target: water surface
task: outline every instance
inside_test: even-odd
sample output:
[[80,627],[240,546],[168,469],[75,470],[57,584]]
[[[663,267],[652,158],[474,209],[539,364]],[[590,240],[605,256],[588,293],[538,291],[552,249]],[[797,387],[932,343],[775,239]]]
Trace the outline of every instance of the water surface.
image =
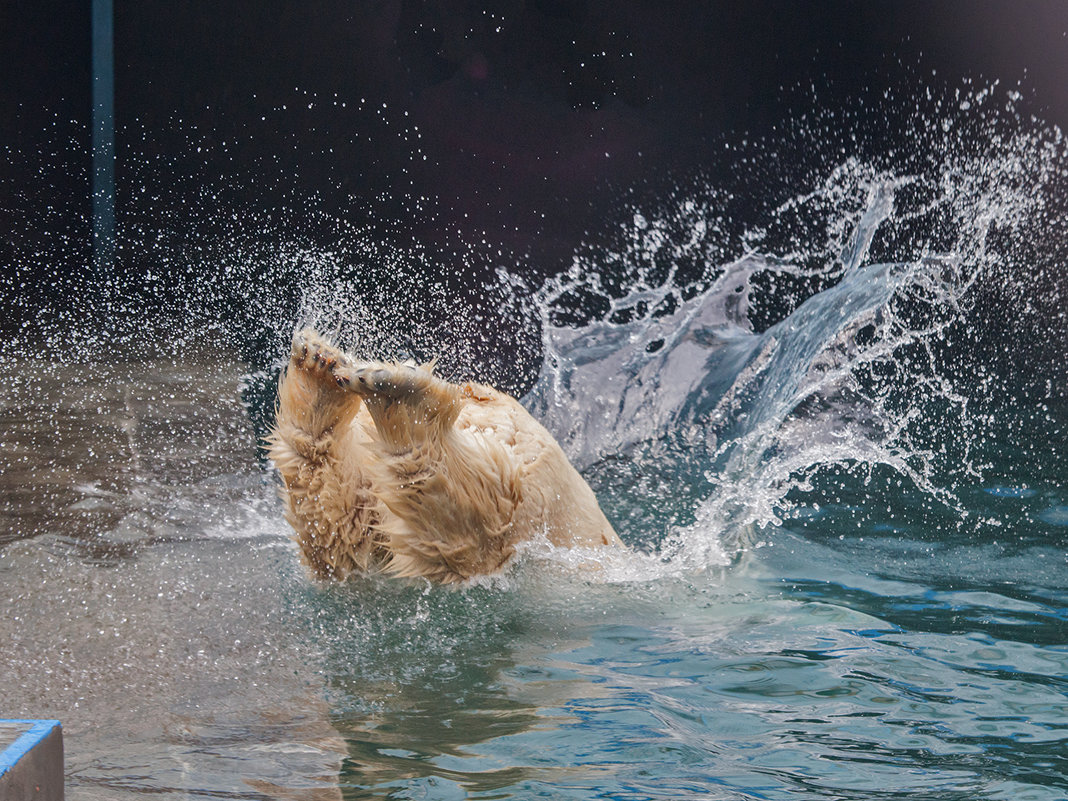
[[[262,359],[251,365],[234,355],[222,312],[208,303],[212,280],[245,280],[228,256],[183,299],[199,310],[169,344],[98,331],[74,339],[63,328],[5,345],[0,388],[0,704],[4,717],[56,717],[65,725],[68,798],[792,799],[1062,799],[1068,796],[1068,471],[1066,456],[1068,338],[1063,314],[1065,157],[1060,132],[989,128],[962,138],[935,119],[928,128],[948,134],[927,156],[875,164],[847,156],[752,221],[732,218],[733,201],[710,187],[666,198],[658,209],[630,209],[610,237],[577,251],[573,270],[534,288],[505,268],[487,295],[541,338],[525,401],[585,472],[630,551],[610,556],[563,552],[535,542],[505,574],[457,589],[373,578],[319,584],[299,564],[246,401],[270,408],[269,384],[294,320],[264,300]],[[312,252],[283,241],[276,269],[298,270],[305,290],[298,314],[362,351],[403,351],[418,315],[405,298],[360,286],[342,249]],[[424,302],[456,313],[452,336],[476,343],[486,324],[443,293]],[[445,368],[478,375],[476,344]],[[405,284],[426,266],[426,253],[413,255]],[[150,231],[125,232],[136,248]],[[249,290],[270,299],[270,280]]]

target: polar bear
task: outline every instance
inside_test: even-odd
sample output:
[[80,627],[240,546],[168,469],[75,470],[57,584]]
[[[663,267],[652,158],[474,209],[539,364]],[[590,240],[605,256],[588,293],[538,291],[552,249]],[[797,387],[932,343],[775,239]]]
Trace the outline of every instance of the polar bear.
[[515,399],[492,388],[474,383],[455,385],[435,376],[430,365],[358,361],[308,328],[294,335],[290,361],[280,380],[276,420],[268,439],[268,452],[284,482],[285,513],[308,564],[320,578],[342,578],[352,572],[378,571],[450,584],[500,570],[514,554],[517,544],[543,533],[555,546],[623,546],[586,482],[567,459],[557,442]]

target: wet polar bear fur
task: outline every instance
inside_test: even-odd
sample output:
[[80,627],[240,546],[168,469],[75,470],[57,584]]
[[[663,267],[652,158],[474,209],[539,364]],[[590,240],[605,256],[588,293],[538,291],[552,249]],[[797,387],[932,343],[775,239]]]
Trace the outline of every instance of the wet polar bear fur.
[[498,571],[510,560],[519,542],[543,535],[557,547],[622,545],[600,508],[591,489],[571,464],[556,441],[515,399],[490,387],[472,383],[457,386],[434,375],[430,365],[362,361],[347,355],[310,329],[294,336],[290,361],[281,378],[276,422],[268,439],[269,455],[283,478],[286,515],[309,567],[322,578],[343,578],[351,573],[377,571],[450,583]]

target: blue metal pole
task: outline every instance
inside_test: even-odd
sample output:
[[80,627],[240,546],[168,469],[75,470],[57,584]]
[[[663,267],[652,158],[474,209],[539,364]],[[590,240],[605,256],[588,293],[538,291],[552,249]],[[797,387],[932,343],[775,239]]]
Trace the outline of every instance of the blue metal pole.
[[94,270],[98,275],[109,271],[115,257],[115,174],[113,0],[92,0],[92,221]]

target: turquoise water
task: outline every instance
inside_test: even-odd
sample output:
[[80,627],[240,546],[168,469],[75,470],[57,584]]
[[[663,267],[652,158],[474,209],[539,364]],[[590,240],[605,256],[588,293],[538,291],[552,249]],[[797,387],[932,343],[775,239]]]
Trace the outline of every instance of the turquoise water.
[[[334,719],[349,744],[341,775],[355,796],[444,798],[1063,798],[1065,793],[1065,572],[1063,539],[1007,547],[988,542],[925,544],[874,525],[830,538],[822,525],[805,532],[780,527],[769,545],[729,567],[680,578],[620,584],[587,583],[543,565],[528,565],[503,588],[477,588],[460,595],[346,588],[338,591],[341,608],[366,608],[371,594],[380,608],[370,619],[346,616],[344,644],[329,655]],[[372,700],[366,697],[368,675],[380,682]]]
[[[876,525],[834,536],[813,523],[808,532],[780,527],[770,544],[723,568],[649,581],[592,582],[550,559],[529,559],[502,581],[457,592],[371,580],[330,587],[310,584],[278,529],[239,540],[202,531],[190,541],[141,540],[134,555],[93,561],[54,542],[7,548],[0,566],[5,579],[7,641],[4,703],[65,715],[70,797],[282,798],[338,786],[345,798],[1064,798],[1065,788],[1066,573],[1062,533],[1019,544],[965,541],[926,543]],[[1057,508],[1043,497],[1032,509]]]
[[788,535],[780,546],[788,556],[705,586],[680,582],[615,597],[572,591],[566,609],[534,606],[545,619],[538,624],[493,622],[495,649],[476,636],[473,655],[461,651],[427,678],[434,700],[391,711],[367,730],[364,715],[340,717],[351,748],[341,777],[384,796],[408,797],[713,798],[833,798],[837,797],[1058,798],[1064,795],[1064,647],[1064,612],[1024,591],[1003,594],[974,586],[958,589],[857,575],[825,576],[818,563],[832,555]]
[[[8,342],[0,380],[0,711],[6,717],[55,717],[64,721],[69,799],[347,798],[504,799],[1063,799],[1068,797],[1068,404],[1063,141],[1059,132],[990,126],[961,137],[951,125],[931,124],[940,142],[924,160],[842,158],[751,219],[714,188],[682,190],[655,208],[630,208],[603,241],[580,248],[571,271],[536,287],[505,268],[489,294],[541,340],[525,400],[587,475],[630,551],[614,555],[563,552],[535,542],[506,573],[456,590],[374,578],[317,584],[300,565],[243,399],[271,375],[237,357],[224,322],[202,323],[148,349],[113,343],[106,332],[53,331],[48,351]],[[418,318],[411,307],[344,282],[344,249],[312,252],[284,242],[277,269],[300,269],[305,289],[301,314],[362,349],[397,347]],[[263,305],[279,358],[294,319]],[[486,321],[457,312],[452,335],[475,342]],[[456,358],[476,373],[475,347]],[[211,296],[210,279],[184,300]]]

